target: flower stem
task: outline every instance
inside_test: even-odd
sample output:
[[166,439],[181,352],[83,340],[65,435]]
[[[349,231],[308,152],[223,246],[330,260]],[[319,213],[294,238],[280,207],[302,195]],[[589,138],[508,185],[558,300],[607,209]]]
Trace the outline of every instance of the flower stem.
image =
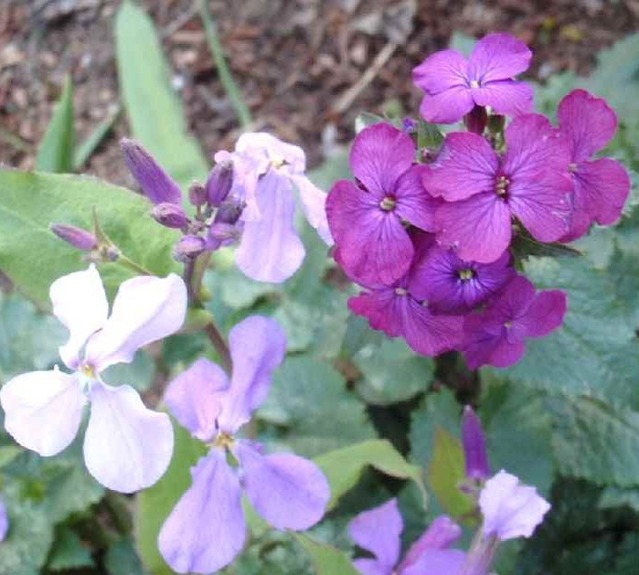
[[143,275],[153,275],[153,273],[136,262],[130,259],[126,256],[124,254],[120,253],[115,261],[120,265],[138,274]]
[[229,375],[232,373],[232,361],[228,345],[213,321],[212,321],[205,326],[204,331],[218,354],[225,369]]

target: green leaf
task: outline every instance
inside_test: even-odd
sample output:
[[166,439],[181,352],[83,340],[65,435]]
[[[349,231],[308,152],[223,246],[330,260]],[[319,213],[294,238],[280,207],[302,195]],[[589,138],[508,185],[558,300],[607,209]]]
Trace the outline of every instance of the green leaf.
[[168,69],[163,57],[161,47],[152,21],[145,12],[130,1],[126,0],[121,5],[116,16],[115,27],[116,55],[121,93],[133,134],[176,181],[185,186],[194,179],[204,179],[208,171],[208,164],[195,140],[188,134],[180,102],[170,85]]
[[89,551],[77,534],[67,527],[63,527],[57,535],[56,539],[53,546],[53,550],[47,564],[47,569],[54,572],[94,566],[94,562]]
[[310,556],[317,575],[358,575],[358,571],[353,566],[348,556],[342,551],[332,546],[322,543],[317,542],[307,536],[300,534],[294,534],[297,540]]
[[54,109],[52,117],[38,149],[36,160],[36,170],[60,173],[72,172],[73,168],[74,138],[73,103],[73,88],[70,77],[66,77],[60,99]]
[[600,485],[615,485],[621,487],[639,487],[639,413],[628,409],[616,408],[594,398],[565,396],[552,399],[549,404],[553,416],[554,432],[552,441],[556,460],[560,473],[567,476],[585,479]]
[[[326,363],[303,356],[289,358],[274,374],[273,383],[266,401],[258,413],[261,419],[279,426],[281,430],[278,439],[290,447],[297,453],[307,456],[313,456],[355,442],[374,437],[375,433],[366,416],[363,405],[346,389],[346,385],[341,375]],[[336,420],[340,425],[332,425]]]
[[[328,508],[333,508],[341,497],[355,485],[366,466],[371,466],[384,474],[401,479],[412,480],[421,491],[425,502],[426,496],[423,486],[420,468],[407,462],[401,454],[387,440],[371,440],[327,453],[315,458],[315,461],[325,473],[331,487],[331,498]],[[343,421],[338,418],[334,418],[334,421]]]
[[610,487],[606,487],[602,492],[597,506],[601,509],[611,509],[619,507],[628,507],[637,513],[639,513],[639,488],[635,488],[625,489],[614,486]]
[[120,539],[108,547],[104,560],[104,564],[109,575],[145,575],[145,571],[133,546],[129,539]]
[[465,57],[469,56],[473,49],[476,43],[476,38],[473,37],[458,31],[454,31],[451,36],[449,43],[449,48],[456,50],[463,54]]
[[[95,208],[103,229],[127,256],[157,275],[165,275],[177,267],[170,255],[172,246],[179,236],[173,231],[163,228],[148,217],[149,205],[146,199],[127,190],[89,177],[20,172],[0,169],[0,268],[23,294],[43,309],[49,309],[49,286],[59,276],[87,267],[81,260],[81,253],[57,238],[48,229],[52,222],[72,224],[92,230],[92,213]],[[122,281],[131,276],[131,272],[114,263],[100,265],[100,271],[108,291],[112,294]]]
[[191,437],[189,433],[172,419],[175,437],[173,457],[166,473],[155,485],[139,494],[135,517],[135,536],[137,548],[145,567],[155,575],[172,575],[173,572],[164,561],[159,552],[157,545],[157,537],[164,521],[182,495],[191,484],[190,468],[206,453],[206,446],[201,442]]
[[73,161],[73,166],[74,170],[79,170],[89,159],[112,128],[121,111],[120,104],[114,106],[103,121],[99,123],[87,138],[75,149]]

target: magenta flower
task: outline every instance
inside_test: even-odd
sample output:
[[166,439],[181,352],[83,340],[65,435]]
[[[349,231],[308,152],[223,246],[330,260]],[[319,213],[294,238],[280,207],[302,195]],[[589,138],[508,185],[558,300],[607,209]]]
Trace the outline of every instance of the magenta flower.
[[570,144],[571,154],[570,170],[574,185],[573,208],[569,231],[561,241],[571,241],[585,234],[592,223],[596,222],[602,225],[613,224],[620,216],[630,190],[630,182],[628,174],[620,163],[608,158],[592,159],[593,155],[607,145],[614,135],[617,124],[616,115],[603,99],[597,98],[583,90],[573,90],[559,103],[558,114],[560,132],[565,135]]
[[467,316],[464,323],[465,340],[463,346],[463,352],[468,365],[472,370],[484,365],[491,365],[497,367],[506,367],[517,362],[524,355],[526,338],[545,336],[560,326],[566,311],[566,294],[558,290],[550,290],[536,293],[533,284],[522,276],[517,276],[490,302],[482,313]]
[[478,41],[468,59],[455,50],[450,49],[437,52],[428,57],[413,70],[413,83],[426,93],[420,107],[420,112],[426,121],[436,123],[452,123],[459,120],[476,106],[490,106],[496,114],[509,115],[518,115],[532,111],[533,89],[528,85],[512,78],[528,69],[532,53],[524,43],[505,33],[492,33]]
[[512,235],[512,218],[517,218],[535,239],[544,242],[556,241],[567,232],[570,217],[572,184],[568,174],[570,155],[568,144],[542,115],[528,114],[514,119],[505,131],[506,153],[500,158],[485,139],[475,134],[467,133],[453,133],[448,135],[437,158],[429,170],[423,172],[423,183],[431,194],[447,201],[436,210],[437,241],[444,246],[454,248],[460,259],[488,263],[498,260],[509,246]]
[[366,128],[359,133],[353,144],[349,159],[355,182],[340,180],[330,190],[326,204],[326,208],[330,229],[336,244],[336,258],[349,276],[364,285],[391,285],[408,271],[414,250],[404,222],[426,231],[434,231],[433,211],[434,201],[425,190],[421,182],[422,166],[413,166],[416,152],[412,138],[387,123],[380,123]]
[[289,278],[300,267],[305,256],[305,249],[294,227],[295,204],[292,187],[297,188],[302,209],[307,220],[329,246],[333,243],[326,219],[325,205],[326,194],[314,185],[305,175],[305,154],[301,148],[281,141],[268,133],[245,133],[238,140],[233,153],[222,151],[214,155],[217,163],[232,162],[234,176],[229,198],[244,205],[238,222],[241,227],[241,240],[235,255],[235,261],[242,272],[249,277],[258,281],[279,283]]
[[422,355],[434,356],[457,347],[462,341],[463,317],[458,315],[439,315],[434,313],[429,304],[415,295],[412,290],[416,284],[423,290],[422,286],[414,280],[414,275],[433,243],[431,234],[415,234],[411,240],[415,256],[413,265],[405,275],[390,286],[371,285],[357,296],[350,298],[348,302],[349,309],[355,314],[366,317],[373,329],[380,330],[390,337],[402,336],[413,350]]
[[173,435],[171,424],[166,414],[153,412],[144,406],[137,391],[127,385],[112,387],[101,381],[99,374],[111,364],[131,362],[138,348],[174,333],[182,326],[186,312],[187,294],[182,279],[173,274],[163,279],[147,276],[136,277],[126,281],[120,286],[108,318],[108,302],[97,270],[92,264],[88,270],[72,273],[55,280],[50,289],[53,312],[70,331],[68,343],[60,347],[60,356],[67,367],[75,372],[70,375],[59,370],[31,372],[12,378],[0,389],[0,402],[5,412],[5,427],[19,444],[44,456],[52,456],[66,448],[77,435],[85,405],[89,402],[91,409],[84,441],[84,457],[87,468],[97,481],[110,489],[126,493],[137,491],[153,484],[165,473],[172,455]]
[[410,290],[415,298],[428,301],[429,308],[439,313],[458,314],[471,311],[501,289],[516,273],[510,262],[510,254],[504,253],[495,263],[483,264],[461,260],[452,250],[446,250],[434,244],[423,259],[415,264],[411,273]]
[[464,562],[465,553],[459,550],[448,548],[461,537],[462,529],[447,516],[439,516],[410,548],[403,561],[398,564],[400,556],[400,536],[403,530],[403,521],[398,509],[396,499],[392,499],[386,503],[356,516],[349,524],[348,528],[350,537],[358,546],[372,554],[373,558],[356,559],[353,564],[362,575],[447,575],[454,574]]
[[[252,413],[266,397],[271,379],[271,374],[284,358],[286,345],[284,333],[274,321],[260,316],[250,316],[234,327],[229,334],[229,345],[234,367],[230,382],[222,368],[202,358],[171,382],[165,396],[165,401],[174,416],[195,437],[212,446],[210,450],[191,470],[192,484],[180,499],[162,527],[158,541],[161,554],[172,569],[180,573],[210,573],[223,568],[241,551],[245,540],[246,525],[241,504],[242,489],[255,509],[269,524],[278,529],[304,530],[318,522],[323,515],[330,496],[329,486],[323,474],[314,463],[290,453],[265,455],[259,443],[234,437],[240,427],[249,421]],[[237,468],[228,464],[228,457],[237,462]]]

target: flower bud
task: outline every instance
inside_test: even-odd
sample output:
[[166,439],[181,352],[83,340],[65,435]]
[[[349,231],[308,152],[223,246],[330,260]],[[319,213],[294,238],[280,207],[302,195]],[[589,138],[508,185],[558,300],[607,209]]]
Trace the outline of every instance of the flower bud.
[[177,205],[181,205],[181,191],[176,182],[168,175],[142,146],[133,140],[122,139],[120,143],[128,169],[137,181],[143,192],[153,204],[169,203]]
[[239,219],[245,206],[245,203],[241,201],[226,201],[220,205],[216,213],[213,224],[217,224],[222,223],[235,225]]
[[195,206],[200,206],[204,205],[207,201],[207,192],[205,187],[201,183],[197,182],[193,182],[189,188],[188,192],[189,198],[190,203]]
[[65,242],[78,249],[84,251],[90,251],[98,247],[98,242],[94,234],[84,229],[69,225],[61,224],[51,224],[50,228],[52,232]]
[[206,249],[205,241],[203,238],[193,235],[184,235],[174,247],[173,252],[173,257],[178,261],[183,262],[187,262],[201,254]]
[[152,208],[151,215],[156,221],[165,227],[179,229],[184,227],[188,221],[184,212],[180,206],[170,203],[159,203]]
[[484,131],[488,122],[488,116],[485,107],[479,106],[476,105],[469,113],[464,116],[464,123],[468,131],[481,135]]
[[227,160],[217,163],[209,174],[205,186],[209,204],[215,207],[219,207],[227,197],[232,187],[233,181],[233,163]]
[[465,474],[469,479],[478,480],[486,479],[490,474],[484,434],[478,417],[470,406],[466,406],[462,418],[462,442],[465,460]]

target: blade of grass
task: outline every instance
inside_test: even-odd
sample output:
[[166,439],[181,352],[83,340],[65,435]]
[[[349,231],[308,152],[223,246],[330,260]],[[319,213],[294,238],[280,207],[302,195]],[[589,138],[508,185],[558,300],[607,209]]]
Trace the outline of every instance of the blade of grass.
[[38,148],[35,165],[37,170],[58,173],[67,173],[73,170],[74,131],[73,110],[73,89],[71,79],[67,75],[60,98],[55,106],[52,117]]
[[93,131],[76,149],[74,154],[73,165],[75,171],[84,165],[111,129],[115,122],[121,111],[121,107],[118,103],[107,116]]
[[205,34],[218,71],[220,80],[243,128],[249,126],[252,122],[251,114],[243,99],[240,91],[232,76],[227,64],[219,38],[216,25],[209,11],[206,0],[197,0],[200,15],[204,25]]

